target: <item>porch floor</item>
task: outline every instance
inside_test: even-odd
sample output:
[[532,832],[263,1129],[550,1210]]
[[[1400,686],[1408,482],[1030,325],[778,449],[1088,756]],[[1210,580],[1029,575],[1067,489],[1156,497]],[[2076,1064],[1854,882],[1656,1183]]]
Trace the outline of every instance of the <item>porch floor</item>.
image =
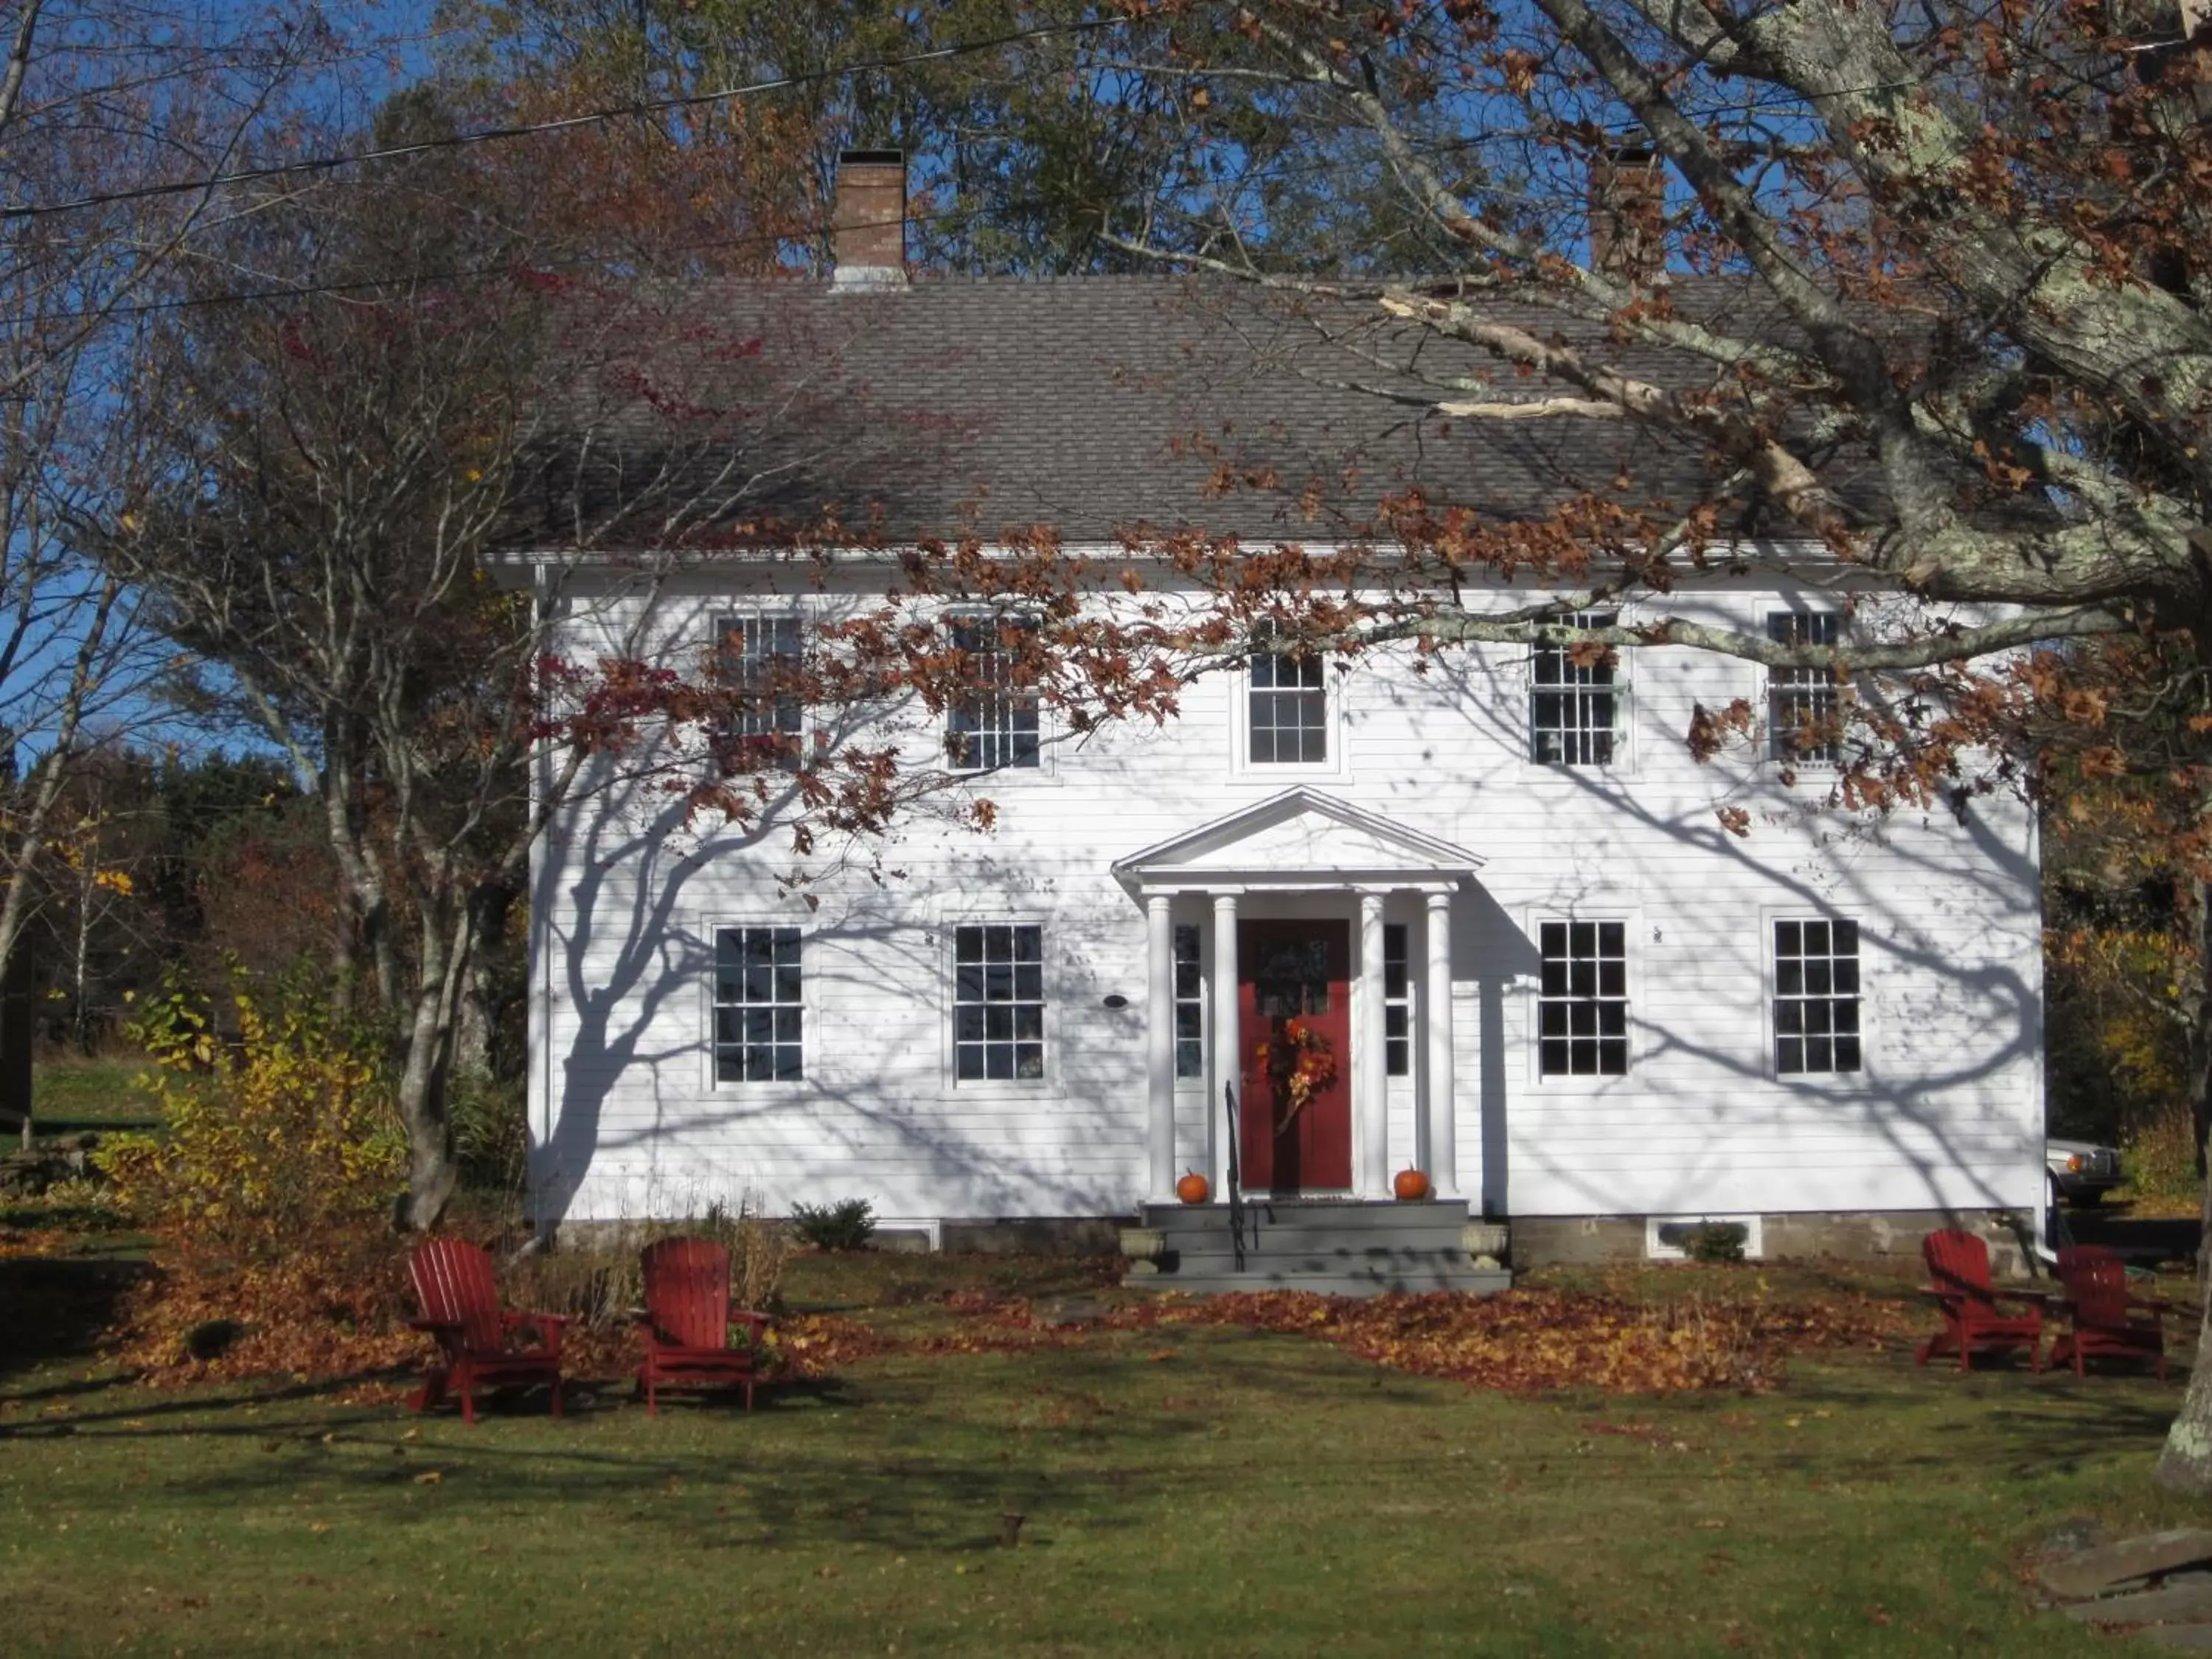
[[1131,1288],[1206,1293],[1283,1289],[1351,1296],[1446,1290],[1487,1294],[1510,1287],[1512,1275],[1504,1268],[1478,1267],[1462,1241],[1469,1211],[1465,1200],[1406,1201],[1294,1198],[1252,1200],[1244,1203],[1245,1246],[1243,1266],[1237,1264],[1226,1203],[1146,1205],[1140,1224],[1164,1236],[1165,1248],[1156,1263],[1137,1263],[1122,1282]]

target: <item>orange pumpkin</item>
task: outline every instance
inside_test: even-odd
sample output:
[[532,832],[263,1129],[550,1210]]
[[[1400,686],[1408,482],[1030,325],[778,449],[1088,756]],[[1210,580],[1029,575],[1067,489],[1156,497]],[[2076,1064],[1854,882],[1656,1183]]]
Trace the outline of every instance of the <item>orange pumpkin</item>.
[[1431,1183],[1425,1173],[1418,1169],[1409,1168],[1398,1173],[1394,1179],[1394,1192],[1398,1200],[1408,1201],[1418,1201],[1427,1198],[1431,1193]]
[[1210,1183],[1206,1176],[1194,1170],[1188,1173],[1177,1182],[1176,1190],[1178,1197],[1183,1203],[1194,1205],[1205,1203],[1210,1196]]

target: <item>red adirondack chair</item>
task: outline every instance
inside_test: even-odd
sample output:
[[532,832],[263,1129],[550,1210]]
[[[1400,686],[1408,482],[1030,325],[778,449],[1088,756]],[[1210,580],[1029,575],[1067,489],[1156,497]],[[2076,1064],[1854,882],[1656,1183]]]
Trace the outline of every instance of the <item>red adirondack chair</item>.
[[[745,1410],[752,1410],[769,1316],[730,1307],[730,1258],[724,1246],[706,1238],[669,1238],[650,1244],[641,1255],[646,1310],[639,1316],[646,1355],[639,1375],[650,1414],[657,1415],[657,1392],[659,1386],[691,1387],[733,1386],[743,1388]],[[748,1343],[733,1346],[728,1339],[733,1324],[748,1328]]]
[[[562,1416],[561,1336],[567,1316],[502,1311],[489,1254],[477,1245],[454,1238],[433,1238],[418,1246],[411,1257],[410,1273],[425,1316],[407,1322],[436,1340],[443,1363],[433,1367],[410,1404],[417,1412],[434,1407],[449,1390],[459,1394],[465,1422],[475,1422],[474,1392],[478,1388],[550,1383],[551,1415]],[[509,1334],[518,1331],[534,1333],[538,1345],[535,1348],[512,1346]]]
[[[1932,1281],[1922,1292],[1936,1301],[1942,1327],[1917,1350],[1916,1363],[1924,1365],[1931,1357],[1956,1352],[1960,1371],[1971,1370],[1971,1357],[2026,1348],[2033,1370],[2039,1370],[2043,1293],[1996,1290],[1990,1282],[1988,1247],[1980,1237],[1957,1229],[1933,1231],[1923,1239],[1922,1254]],[[2026,1310],[2017,1315],[2002,1311],[2000,1303],[2019,1303]]]
[[[2069,1359],[2077,1378],[2084,1375],[2084,1358],[2097,1356],[2151,1359],[2160,1381],[2166,1377],[2161,1318],[2176,1307],[2162,1299],[2135,1297],[2129,1293],[2124,1263],[2108,1248],[2091,1245],[2063,1247],[2057,1253],[2057,1271],[2064,1290],[2063,1304],[2071,1328],[2055,1336],[2049,1358],[2054,1365]],[[2132,1317],[2135,1310],[2148,1310],[2148,1321]]]

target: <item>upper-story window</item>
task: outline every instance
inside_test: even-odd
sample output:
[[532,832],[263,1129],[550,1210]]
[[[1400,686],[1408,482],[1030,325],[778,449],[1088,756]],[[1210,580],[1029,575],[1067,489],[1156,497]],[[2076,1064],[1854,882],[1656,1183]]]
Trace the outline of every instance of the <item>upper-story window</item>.
[[1249,668],[1247,734],[1249,762],[1254,765],[1326,765],[1329,761],[1329,702],[1325,660],[1317,652],[1299,649],[1253,655]]
[[1036,619],[1021,616],[957,617],[951,625],[953,644],[966,657],[968,691],[947,709],[945,750],[954,769],[977,772],[1040,767],[1042,752],[1039,700],[1034,686],[1026,684],[1021,665],[1021,634],[1036,630]]
[[[1547,643],[1537,645],[1532,660],[1530,732],[1533,759],[1541,764],[1609,767],[1617,760],[1625,681],[1617,656],[1610,659],[1567,645]],[[1611,613],[1579,613],[1563,619],[1569,625],[1583,629],[1610,628],[1617,618]]]
[[1541,973],[1539,1002],[1539,1065],[1541,1076],[1622,1076],[1628,1071],[1626,927],[1621,921],[1546,921],[1538,927]]
[[1861,1069],[1859,929],[1855,920],[1778,920],[1773,923],[1776,1070],[1782,1075],[1856,1072]]
[[721,617],[716,623],[715,670],[721,684],[732,693],[729,707],[717,720],[710,739],[717,763],[725,773],[752,771],[767,767],[793,769],[799,763],[804,711],[796,681],[802,658],[803,636],[801,619],[793,616],[750,615]]
[[[1842,700],[1833,674],[1822,667],[1776,667],[1769,670],[1769,742],[1771,758],[1789,762],[1833,764],[1840,759]],[[1766,619],[1769,639],[1784,645],[1832,647],[1839,642],[1841,617],[1836,612],[1771,612]]]

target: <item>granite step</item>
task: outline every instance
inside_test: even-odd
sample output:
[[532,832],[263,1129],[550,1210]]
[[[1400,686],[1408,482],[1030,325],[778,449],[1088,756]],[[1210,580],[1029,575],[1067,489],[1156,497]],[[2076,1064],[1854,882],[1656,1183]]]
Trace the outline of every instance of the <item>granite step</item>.
[[1122,1282],[1128,1288],[1198,1294],[1215,1294],[1275,1291],[1300,1291],[1323,1294],[1364,1297],[1390,1292],[1413,1293],[1443,1291],[1479,1294],[1492,1293],[1510,1288],[1511,1274],[1504,1270],[1468,1270],[1430,1273],[1291,1273],[1268,1271],[1179,1273],[1127,1276]]
[[[1250,1200],[1242,1206],[1249,1224],[1265,1227],[1322,1224],[1349,1230],[1389,1231],[1414,1226],[1460,1226],[1470,1218],[1467,1200],[1376,1201],[1296,1199]],[[1202,1205],[1144,1205],[1142,1225],[1171,1234],[1227,1228],[1231,1207],[1224,1203],[1212,1202]]]
[[1462,1239],[1470,1216],[1466,1200],[1389,1201],[1287,1199],[1255,1201],[1242,1206],[1245,1243],[1240,1268],[1227,1205],[1147,1205],[1141,1211],[1141,1224],[1158,1236],[1161,1256],[1124,1279],[1132,1287],[1212,1293],[1285,1288],[1352,1295],[1442,1290],[1488,1292],[1509,1287],[1511,1275],[1496,1266],[1477,1266]]

